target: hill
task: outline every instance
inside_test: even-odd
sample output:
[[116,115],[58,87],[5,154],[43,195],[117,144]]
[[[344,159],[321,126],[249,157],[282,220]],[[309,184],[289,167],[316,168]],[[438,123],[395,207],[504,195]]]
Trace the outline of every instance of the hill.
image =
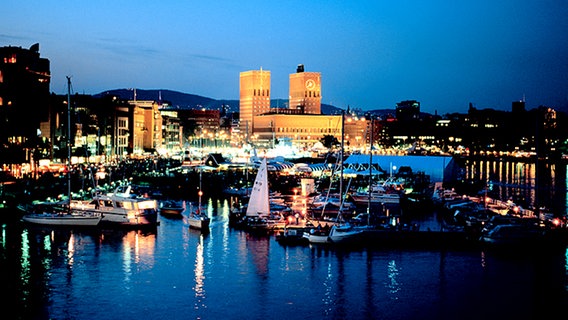
[[[228,112],[239,112],[239,100],[218,100],[193,94],[184,93],[172,90],[158,89],[152,89],[148,90],[142,89],[136,89],[136,100],[150,100],[157,101],[161,98],[162,101],[174,107],[179,108],[190,109],[203,108],[215,110],[220,110],[224,106],[228,106]],[[101,97],[111,95],[127,100],[133,100],[134,90],[126,89],[112,89],[94,95],[94,97]],[[326,104],[322,104],[322,114],[339,114],[342,109]],[[289,100],[285,99],[271,99],[271,106],[273,108],[286,106]]]

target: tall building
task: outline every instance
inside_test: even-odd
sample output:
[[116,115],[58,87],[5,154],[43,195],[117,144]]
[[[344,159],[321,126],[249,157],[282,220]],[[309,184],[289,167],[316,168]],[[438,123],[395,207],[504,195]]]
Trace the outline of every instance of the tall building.
[[249,140],[254,130],[255,125],[254,120],[255,116],[270,112],[270,71],[262,70],[262,68],[259,70],[253,70],[242,72],[240,74],[240,125],[245,135],[247,140]]
[[396,116],[397,120],[402,121],[418,120],[420,117],[420,102],[413,100],[406,100],[400,102],[396,104]]
[[128,102],[134,106],[133,111],[133,154],[141,154],[145,152],[157,150],[162,147],[162,118],[156,102],[149,100],[136,100]]
[[321,114],[321,74],[318,72],[304,72],[304,65],[300,64],[297,68],[296,73],[290,74],[289,79],[289,109],[301,109],[306,114]]
[[50,64],[48,59],[40,58],[39,44],[35,43],[28,49],[9,46],[0,48],[0,124],[2,128],[0,135],[0,142],[4,143],[9,140],[15,143],[21,143],[27,138],[39,136],[51,138],[49,122],[50,74]]

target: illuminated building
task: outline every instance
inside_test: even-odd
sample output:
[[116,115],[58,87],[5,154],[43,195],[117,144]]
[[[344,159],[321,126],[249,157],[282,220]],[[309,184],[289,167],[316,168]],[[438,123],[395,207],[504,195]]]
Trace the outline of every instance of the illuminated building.
[[[326,135],[334,136],[341,143],[341,115],[332,115],[292,114],[272,113],[257,116],[255,120],[255,129],[252,142],[269,147],[273,147],[277,141],[286,139],[297,145],[309,147],[322,139]],[[364,118],[358,118],[346,114],[344,124],[344,146],[347,148],[363,148],[368,144],[366,134],[368,130],[369,121]]]
[[259,70],[254,70],[242,72],[240,74],[240,125],[246,136],[245,139],[249,140],[255,127],[255,116],[266,113],[270,111],[270,71],[262,70],[262,68]]
[[195,109],[191,109],[189,110],[179,110],[178,113],[180,121],[183,125],[184,136],[188,137],[193,137],[192,145],[195,147],[203,147],[215,145],[220,136],[224,136],[220,128],[220,110]]
[[154,151],[162,147],[162,117],[158,108],[158,103],[154,101],[145,101],[136,100],[128,102],[134,106],[133,113],[133,126],[132,130],[133,134],[133,154],[141,154],[145,152]]
[[303,64],[298,65],[296,73],[290,74],[289,79],[289,109],[301,109],[306,114],[321,114],[321,74],[318,72],[305,72]]
[[[266,75],[266,71],[250,71],[241,73],[240,124],[242,128],[248,125],[248,140],[256,145],[266,147],[273,147],[281,140],[290,141],[294,144],[309,147],[321,140],[326,135],[334,136],[340,143],[342,138],[341,125],[341,115],[321,115],[321,74],[317,72],[305,72],[304,65],[300,64],[297,68],[296,73],[290,74],[289,103],[289,108],[270,108],[270,98],[269,91],[263,92],[263,88],[269,88],[270,74]],[[344,124],[344,139],[345,147],[364,147],[367,139],[365,135],[368,125],[368,121],[347,115]]]
[[163,151],[171,154],[175,154],[180,152],[183,145],[182,136],[183,138],[182,132],[183,128],[180,124],[180,122],[177,111],[169,110],[165,109],[161,109],[160,111],[162,118],[162,136],[163,140],[162,143]]

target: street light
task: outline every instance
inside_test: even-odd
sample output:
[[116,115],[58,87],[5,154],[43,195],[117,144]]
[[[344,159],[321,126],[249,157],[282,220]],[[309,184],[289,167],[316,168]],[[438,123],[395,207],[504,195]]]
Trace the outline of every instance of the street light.
[[393,171],[397,170],[396,169],[396,166],[394,166],[393,167],[392,162],[390,162],[390,175],[391,179],[393,175]]

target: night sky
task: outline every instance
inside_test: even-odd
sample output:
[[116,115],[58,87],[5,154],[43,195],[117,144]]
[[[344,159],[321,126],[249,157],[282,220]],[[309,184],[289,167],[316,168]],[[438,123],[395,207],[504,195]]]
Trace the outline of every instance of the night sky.
[[419,100],[422,111],[441,114],[452,112],[466,113],[470,102],[479,109],[490,108],[510,111],[512,102],[525,98],[528,110],[542,105],[568,110],[568,4],[564,1],[536,1],[514,0],[490,1],[251,1],[130,1],[37,1],[3,0],[0,9],[0,46],[28,47],[39,42],[41,56],[51,61],[51,91],[60,94],[66,93],[66,76],[72,76],[74,92],[93,94],[117,88],[168,89],[219,99],[239,99],[239,72],[262,69],[271,71],[271,98],[288,99],[289,74],[294,73],[298,64],[305,64],[305,71],[322,73],[322,103],[365,110],[391,108],[403,100]]

